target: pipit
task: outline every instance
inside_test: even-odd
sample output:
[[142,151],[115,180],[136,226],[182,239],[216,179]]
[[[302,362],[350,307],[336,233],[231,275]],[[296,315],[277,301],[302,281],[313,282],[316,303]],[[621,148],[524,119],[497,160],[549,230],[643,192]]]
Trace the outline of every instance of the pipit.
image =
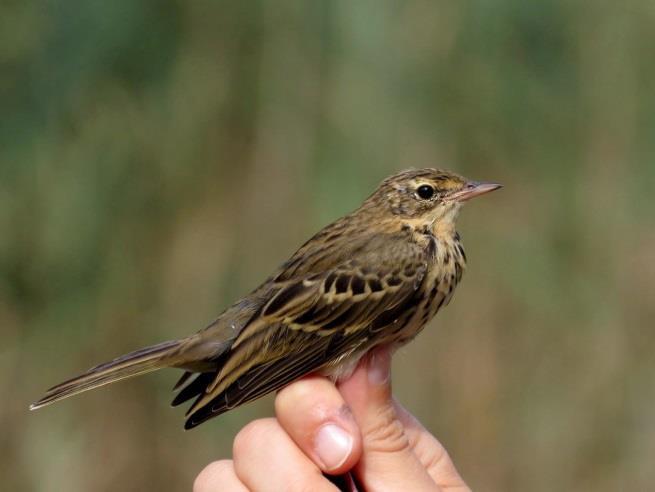
[[174,406],[195,398],[186,415],[185,429],[192,428],[209,419],[280,388],[307,374],[316,372],[338,380],[349,377],[361,357],[375,347],[383,344],[400,346],[414,338],[441,307],[448,304],[465,268],[466,258],[455,223],[462,204],[471,198],[500,188],[498,184],[469,181],[451,172],[427,168],[402,172],[386,179],[358,209],[330,224],[311,238],[269,278],[253,291],[227,309],[205,329],[185,338],[161,343],[132,352],[90,369],[83,374],[53,387],[29,408],[36,409],[70,396],[120,380],[168,367],[186,370],[175,386]]

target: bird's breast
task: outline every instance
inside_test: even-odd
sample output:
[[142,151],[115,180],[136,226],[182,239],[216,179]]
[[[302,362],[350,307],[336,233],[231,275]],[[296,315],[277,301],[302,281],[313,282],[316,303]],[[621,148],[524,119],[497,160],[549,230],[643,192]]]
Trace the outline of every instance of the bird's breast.
[[403,344],[414,338],[436,314],[440,308],[448,304],[452,298],[455,289],[462,277],[466,263],[466,257],[457,233],[443,237],[432,237],[428,246],[430,255],[428,266],[424,279],[416,294],[415,308],[402,328],[397,334],[397,344]]

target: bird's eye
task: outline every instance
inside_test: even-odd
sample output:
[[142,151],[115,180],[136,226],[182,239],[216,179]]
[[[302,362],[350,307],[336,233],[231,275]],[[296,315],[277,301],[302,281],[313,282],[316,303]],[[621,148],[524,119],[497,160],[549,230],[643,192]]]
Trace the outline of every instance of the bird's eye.
[[416,193],[418,197],[424,200],[428,200],[432,198],[434,195],[435,191],[433,187],[429,185],[422,185],[417,188]]

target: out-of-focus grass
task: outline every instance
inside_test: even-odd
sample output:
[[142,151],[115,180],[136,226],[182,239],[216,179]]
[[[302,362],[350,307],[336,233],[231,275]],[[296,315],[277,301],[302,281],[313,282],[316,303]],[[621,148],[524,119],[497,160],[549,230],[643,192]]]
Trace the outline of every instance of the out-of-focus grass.
[[47,387],[91,365],[140,346],[193,332],[262,279],[314,230],[356,206],[385,175],[408,166],[445,166],[471,177],[501,181],[506,189],[469,205],[460,219],[471,267],[452,304],[395,362],[395,389],[400,399],[442,440],[474,490],[647,490],[655,481],[651,460],[655,450],[654,387],[655,181],[655,9],[647,0],[589,5],[561,0],[539,4],[518,1],[296,2],[11,2],[0,7],[0,290],[0,390],[5,398],[0,410],[0,475],[7,490],[181,490],[208,461],[229,454],[233,434],[249,420],[272,412],[267,398],[184,434],[180,412],[167,408],[173,370],[114,386],[29,414],[26,406]]

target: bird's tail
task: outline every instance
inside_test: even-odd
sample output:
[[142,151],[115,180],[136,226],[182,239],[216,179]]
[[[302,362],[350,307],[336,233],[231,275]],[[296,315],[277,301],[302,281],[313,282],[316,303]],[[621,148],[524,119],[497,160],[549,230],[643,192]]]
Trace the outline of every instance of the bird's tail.
[[59,384],[49,389],[44,397],[31,405],[29,409],[34,410],[71,396],[108,384],[124,379],[154,371],[161,368],[173,366],[173,362],[180,346],[186,340],[182,339],[164,342],[126,354],[111,361],[94,367],[81,375]]

